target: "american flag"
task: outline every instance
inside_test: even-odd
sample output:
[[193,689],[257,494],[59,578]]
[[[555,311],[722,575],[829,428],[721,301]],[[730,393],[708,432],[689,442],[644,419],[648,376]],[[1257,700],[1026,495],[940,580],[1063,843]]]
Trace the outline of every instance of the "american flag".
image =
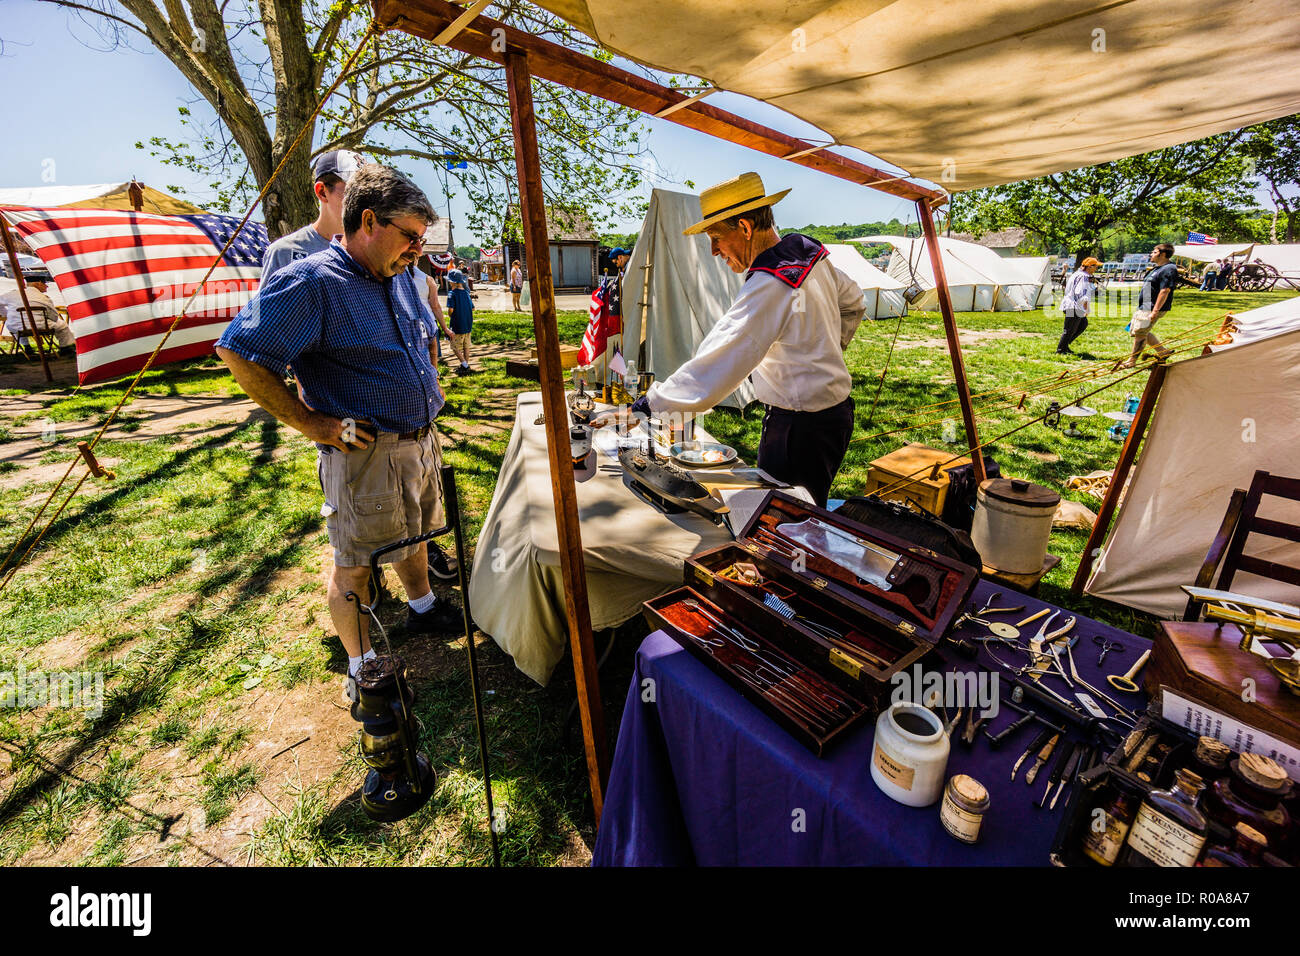
[[1208,236],[1198,232],[1189,232],[1187,238],[1187,244],[1197,245],[1198,244],[1217,244],[1218,241],[1216,237]]
[[611,314],[607,308],[606,283],[602,282],[592,293],[589,309],[589,323],[585,331],[578,355],[578,364],[587,365],[604,356],[609,335],[617,335],[621,331],[619,316]]
[[[140,369],[239,225],[237,217],[215,214],[172,216],[129,211],[61,208],[0,207],[0,211],[43,261],[63,294],[76,343],[79,379],[82,385],[120,377]],[[264,226],[249,222],[237,236],[157,358],[155,365],[207,355],[228,323],[256,293],[268,238]]]

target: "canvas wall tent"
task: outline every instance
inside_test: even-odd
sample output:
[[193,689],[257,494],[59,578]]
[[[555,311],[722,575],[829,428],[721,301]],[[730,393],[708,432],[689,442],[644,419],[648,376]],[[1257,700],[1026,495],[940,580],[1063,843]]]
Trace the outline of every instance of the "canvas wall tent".
[[1051,305],[1053,292],[1051,278],[1052,256],[1013,256],[1001,257],[1004,268],[1015,269],[1027,283],[1039,286],[1039,293],[1034,305],[1035,309]]
[[1211,262],[1245,251],[1247,260],[1252,261],[1257,259],[1266,264],[1272,266],[1285,275],[1300,277],[1300,244],[1266,244],[1236,243],[1234,244],[1217,244],[1175,245],[1175,256],[1180,256],[1199,262]]
[[[80,208],[130,210],[134,208],[130,201],[129,190],[130,182],[77,186],[52,186],[0,189],[0,206],[12,205],[45,208]],[[170,215],[200,214],[203,209],[142,183],[142,211]]]
[[[1257,468],[1285,476],[1300,476],[1300,329],[1170,365],[1139,459],[1105,546],[1085,587],[1087,593],[1167,617],[1180,617],[1187,600],[1179,586],[1192,583],[1222,521],[1233,488],[1247,488]],[[1246,553],[1293,567],[1300,566],[1300,543],[1271,538],[1252,538]],[[1290,603],[1300,602],[1300,592],[1286,585],[1250,575],[1239,575],[1232,587],[1249,594]],[[1261,506],[1260,517],[1300,524],[1300,502]]]
[[[1029,263],[999,256],[988,248],[940,236],[939,243],[954,309],[958,311],[1027,311],[1037,308],[1045,282],[1050,287],[1047,257],[1028,257]],[[938,299],[929,256],[923,239],[876,235],[851,240],[856,243],[887,243],[893,246],[887,273],[906,286],[914,282],[922,288],[922,296],[911,303],[914,309],[933,311],[938,309]]]
[[[711,255],[709,239],[704,235],[684,236],[681,231],[702,218],[699,196],[654,188],[646,216],[624,272],[623,303],[625,353],[635,355],[629,343],[645,341],[645,368],[662,380],[690,358],[707,333],[730,306],[741,285],[742,277],[729,269],[721,258]],[[741,409],[754,399],[753,386],[747,381],[721,404]]]
[[843,244],[826,244],[831,262],[839,269],[854,279],[863,290],[866,309],[866,318],[873,319],[893,318],[906,315],[907,304],[904,294],[905,284],[869,263],[854,246]]
[[[612,51],[654,68],[701,77],[718,88],[764,100],[820,128],[831,142],[861,148],[916,176],[944,185],[951,192],[1021,180],[1158,149],[1300,111],[1300,30],[1295,30],[1295,0],[1223,0],[1208,18],[1204,6],[1144,0],[987,0],[962,4],[944,0],[813,0],[657,0],[653,16],[630,15],[625,0],[536,0]],[[1149,76],[1160,76],[1159,96],[1151,95]],[[1124,104],[1122,109],[1098,109],[1098,103]]]
[[1226,340],[1210,345],[1211,351],[1217,352],[1254,342],[1300,328],[1300,295],[1258,308],[1234,314],[1231,318],[1231,330],[1224,336],[1220,337]]

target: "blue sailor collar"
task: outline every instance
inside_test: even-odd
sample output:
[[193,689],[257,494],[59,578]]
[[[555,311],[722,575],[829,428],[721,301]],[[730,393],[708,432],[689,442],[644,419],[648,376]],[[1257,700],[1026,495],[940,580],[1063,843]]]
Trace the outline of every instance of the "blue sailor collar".
[[746,279],[757,272],[770,273],[795,290],[800,287],[816,263],[830,254],[820,242],[803,234],[793,233],[782,238],[778,243],[757,256],[746,275]]

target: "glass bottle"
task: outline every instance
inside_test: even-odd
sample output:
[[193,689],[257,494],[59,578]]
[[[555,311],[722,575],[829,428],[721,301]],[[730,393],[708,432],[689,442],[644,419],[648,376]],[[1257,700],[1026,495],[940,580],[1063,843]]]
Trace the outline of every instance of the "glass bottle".
[[1227,829],[1233,828],[1239,822],[1244,822],[1266,837],[1270,847],[1277,851],[1286,843],[1291,827],[1291,817],[1282,802],[1292,789],[1288,776],[1279,764],[1264,755],[1251,753],[1242,755],[1229,763],[1230,775],[1218,780],[1206,794],[1204,808],[1209,817]]
[[1110,799],[1102,801],[1092,810],[1086,823],[1086,831],[1081,844],[1082,853],[1101,866],[1112,866],[1122,849],[1133,820],[1133,797],[1117,792]]
[[1174,786],[1168,790],[1152,790],[1143,801],[1129,833],[1125,848],[1116,864],[1122,866],[1194,866],[1206,841],[1207,820],[1196,804],[1205,784],[1197,774],[1187,769],[1180,769],[1176,772]]
[[1202,866],[1207,867],[1259,867],[1265,865],[1263,858],[1268,843],[1265,836],[1244,822],[1239,822],[1234,829],[1232,848],[1214,846],[1207,850]]
[[1221,741],[1207,736],[1201,736],[1198,740],[1190,768],[1202,778],[1207,788],[1212,787],[1216,780],[1228,775],[1227,764],[1232,755],[1231,749]]

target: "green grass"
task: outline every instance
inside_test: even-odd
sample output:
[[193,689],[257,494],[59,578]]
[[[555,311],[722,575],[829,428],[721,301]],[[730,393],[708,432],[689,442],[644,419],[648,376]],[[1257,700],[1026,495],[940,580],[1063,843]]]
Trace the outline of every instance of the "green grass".
[[[217,833],[243,801],[267,800],[274,806],[235,857],[267,864],[484,864],[490,855],[463,641],[394,639],[422,664],[415,675],[423,745],[439,774],[438,788],[424,810],[388,827],[366,819],[355,796],[365,773],[352,733],[336,741],[335,769],[308,785],[295,776],[292,754],[267,765],[261,743],[275,702],[291,693],[334,702],[344,661],[337,639],[319,621],[325,548],[313,447],[302,436],[255,416],[228,425],[100,443],[98,455],[115,460],[116,481],[88,480],[0,596],[0,669],[35,665],[49,653],[63,667],[103,671],[107,691],[102,715],[42,710],[0,712],[0,745],[9,753],[9,775],[0,781],[0,865],[62,852],[72,861],[116,865],[147,855],[151,863],[195,862],[186,841]],[[480,650],[497,803],[506,811],[501,853],[510,865],[543,865],[582,860],[572,847],[591,840],[591,820],[579,734],[564,734],[574,683],[566,665],[544,691],[531,684],[489,641]],[[913,428],[917,420],[955,417],[955,406],[920,409],[956,398],[939,316],[918,312],[904,318],[876,409],[871,408],[896,322],[866,322],[848,351],[859,427],[832,496],[858,494],[871,460],[910,440],[965,453],[959,421],[946,442],[943,421]],[[467,540],[472,549],[495,488],[520,392],[538,387],[505,374],[503,353],[492,350],[478,375],[442,378],[448,403],[439,421],[445,459],[456,471]],[[964,352],[976,395],[1081,367],[1053,354],[1061,319],[1039,312],[962,314],[963,331],[1005,335],[974,342]],[[1070,440],[1038,424],[992,444],[1003,471],[1060,489],[1066,477],[1113,465],[1119,447],[1102,436],[1107,419],[1082,423],[1091,438]],[[240,395],[225,369],[210,359],[150,372],[126,410],[128,425],[148,421],[150,396]],[[1149,631],[1149,617],[1065,593],[1087,535],[1057,530],[1051,548],[1065,560],[1045,581],[1044,597],[1132,630]],[[0,547],[8,549],[54,481],[16,481],[31,461],[5,469],[0,494]],[[37,418],[84,423],[101,422],[125,389],[115,385],[47,393]],[[1158,330],[1164,335],[1284,296],[1180,293],[1177,308]],[[615,734],[636,644],[646,628],[638,618],[623,627],[602,681],[608,727]],[[528,347],[532,320],[512,313],[479,313],[473,337],[478,345]],[[705,427],[753,460],[761,415],[710,414]],[[1050,396],[1030,394],[1025,413],[981,403],[978,426],[987,441],[1039,414]],[[1126,350],[1125,316],[1096,318],[1076,347],[1112,357]],[[1097,408],[1117,408],[1145,382],[1145,373],[1088,401]],[[587,317],[574,311],[560,314],[560,340],[577,345]],[[0,403],[0,441],[14,433],[18,402]],[[75,452],[59,441],[40,460],[65,461]],[[191,803],[178,824],[169,801],[181,792]],[[391,601],[379,613],[390,626],[403,611]],[[1082,384],[1050,397],[1073,401]]]

